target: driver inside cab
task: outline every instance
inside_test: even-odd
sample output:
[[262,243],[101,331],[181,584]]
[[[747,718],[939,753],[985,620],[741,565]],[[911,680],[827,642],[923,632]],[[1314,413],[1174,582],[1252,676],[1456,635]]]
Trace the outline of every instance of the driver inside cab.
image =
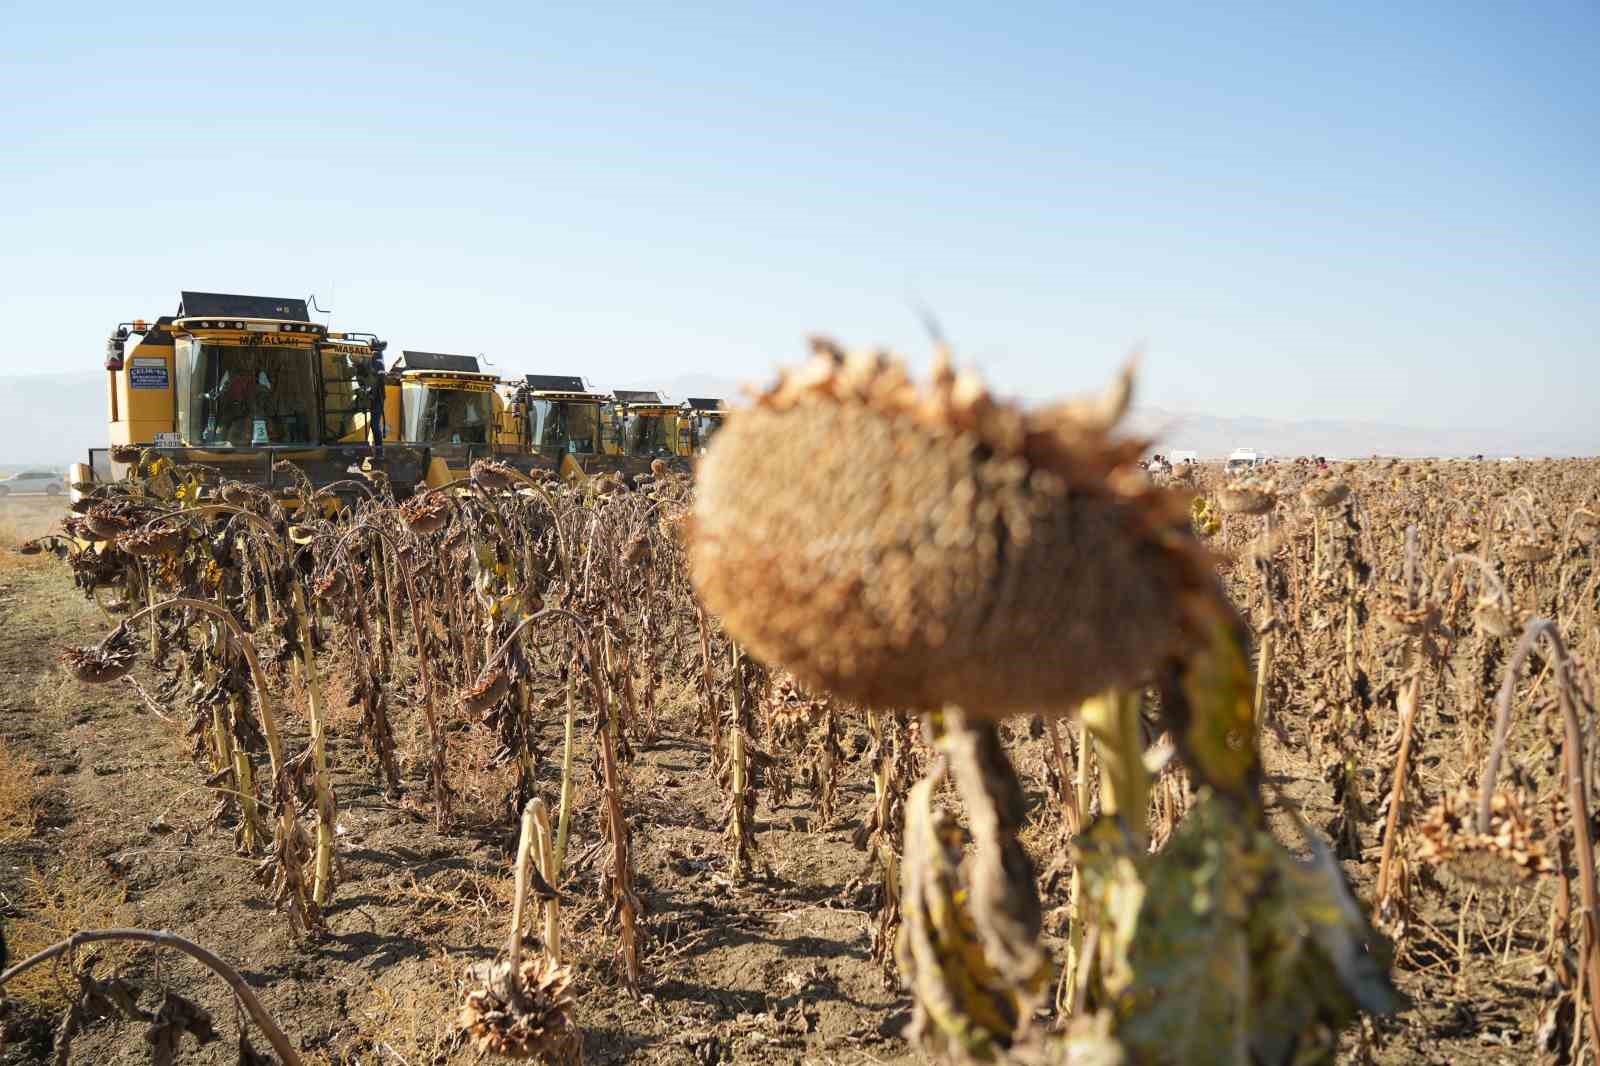
[[217,390],[218,420],[226,443],[237,446],[269,443],[271,438],[269,427],[273,416],[273,380],[267,369],[249,370],[229,368]]
[[445,438],[452,443],[487,444],[487,427],[484,421],[478,394],[462,391],[449,391],[442,397],[445,414]]

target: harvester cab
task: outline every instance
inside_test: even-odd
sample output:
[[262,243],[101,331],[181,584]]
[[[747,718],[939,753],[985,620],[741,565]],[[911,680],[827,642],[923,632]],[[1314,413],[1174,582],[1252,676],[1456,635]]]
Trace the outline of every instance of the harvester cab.
[[611,431],[606,442],[606,451],[611,454],[641,457],[667,457],[677,454],[677,428],[680,412],[676,406],[666,403],[657,391],[615,390],[612,395],[611,416]]
[[530,468],[556,470],[564,479],[579,480],[596,471],[596,464],[602,450],[602,413],[609,397],[590,390],[580,376],[527,374],[515,391],[512,409],[515,416],[515,437]]
[[679,425],[680,437],[680,454],[691,456],[703,455],[710,441],[723,422],[726,412],[725,404],[718,398],[689,397],[685,402]]
[[498,376],[484,372],[477,357],[406,350],[392,368],[388,388],[385,419],[389,435],[406,444],[429,449],[430,459],[426,481],[431,488],[466,476],[474,459],[494,457],[498,449],[504,403],[497,392]]
[[[280,460],[295,464],[317,488],[357,478],[377,467],[387,473],[397,491],[405,492],[423,475],[427,453],[400,447],[378,457],[365,445],[384,343],[372,334],[335,332],[309,318],[306,301],[184,291],[176,315],[120,324],[108,341],[105,365],[108,377],[109,447],[90,450],[88,463],[75,466],[71,478],[74,498],[135,472],[141,457],[151,451],[200,475],[202,490],[224,477],[280,491],[296,485],[275,467]],[[140,339],[130,353],[126,346],[133,336]]]
[[602,444],[604,453],[615,458],[618,469],[630,476],[648,472],[655,460],[663,460],[671,471],[687,472],[688,462],[680,429],[684,413],[679,406],[667,402],[655,391],[615,390],[602,425]]

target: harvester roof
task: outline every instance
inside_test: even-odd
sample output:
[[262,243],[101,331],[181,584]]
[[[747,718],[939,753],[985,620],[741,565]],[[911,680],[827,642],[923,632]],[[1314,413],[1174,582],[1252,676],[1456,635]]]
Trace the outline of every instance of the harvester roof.
[[601,404],[608,398],[602,394],[592,392],[588,389],[580,376],[570,375],[525,374],[524,385],[529,396],[543,400],[567,402],[581,402]]
[[183,291],[181,297],[177,318],[241,318],[304,322],[310,321],[306,300],[229,294]]
[[612,394],[618,402],[631,406],[664,406],[664,402],[657,391],[631,390],[614,390]]
[[478,357],[472,356],[405,350],[393,368],[400,371],[411,370],[472,374],[483,374]]
[[530,390],[538,392],[562,392],[579,393],[588,392],[580,376],[537,374],[525,374],[524,381]]
[[718,398],[696,397],[689,397],[686,401],[687,405],[696,412],[721,413],[725,411],[725,402]]

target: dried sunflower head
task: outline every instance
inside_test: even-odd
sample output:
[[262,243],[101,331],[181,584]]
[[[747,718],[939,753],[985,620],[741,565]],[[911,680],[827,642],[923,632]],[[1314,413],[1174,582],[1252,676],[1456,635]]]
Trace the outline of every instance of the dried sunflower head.
[[120,626],[96,646],[68,648],[58,656],[58,660],[74,678],[84,683],[99,684],[114,681],[130,673],[136,661],[136,651],[128,631]]
[[1307,483],[1301,490],[1301,499],[1309,506],[1316,509],[1329,509],[1341,503],[1350,495],[1350,485],[1342,480],[1329,477],[1315,479]]
[[1586,509],[1580,509],[1574,513],[1572,525],[1572,534],[1577,543],[1584,546],[1591,546],[1600,540],[1600,516]]
[[643,532],[638,532],[629,542],[625,548],[623,558],[624,565],[631,567],[647,562],[651,556],[651,546],[647,535]]
[[766,702],[767,718],[774,734],[781,737],[792,738],[824,716],[832,708],[832,699],[825,695],[819,696],[808,691],[787,671],[776,671],[767,689]]
[[550,963],[540,954],[522,960],[515,990],[508,987],[507,974],[497,972],[468,994],[459,1017],[460,1026],[469,1034],[479,1054],[491,1053],[514,1059],[536,1059],[557,1063],[576,1061],[582,1039],[572,1015],[571,969]]
[[407,500],[400,508],[401,518],[413,532],[424,534],[435,532],[443,528],[450,518],[452,510],[451,502],[438,492],[427,492]]
[[1385,630],[1396,636],[1415,636],[1428,634],[1439,624],[1442,609],[1436,604],[1424,601],[1415,607],[1410,607],[1403,598],[1398,598],[1377,610],[1377,618]]
[[260,491],[246,484],[235,481],[224,481],[217,490],[217,495],[223,502],[236,507],[244,508],[256,498],[256,494]]
[[183,542],[183,532],[180,527],[164,523],[151,528],[135,530],[124,535],[118,539],[117,546],[129,554],[142,557],[153,557],[173,554],[179,550]]
[[39,539],[33,539],[22,542],[17,549],[18,554],[25,556],[33,556],[41,554],[43,550],[43,545]]
[[1269,480],[1246,479],[1231,483],[1218,491],[1218,503],[1224,513],[1252,516],[1262,515],[1271,511],[1277,501],[1277,491],[1275,483]]
[[472,479],[485,488],[494,491],[504,490],[516,484],[518,480],[512,467],[503,461],[480,459],[472,462],[469,473]]
[[313,595],[318,600],[331,603],[340,599],[348,587],[348,581],[343,570],[337,567],[329,567],[313,577],[311,588]]
[[816,359],[756,397],[755,406],[732,413],[700,462],[692,520],[686,528],[692,579],[703,601],[758,658],[790,669],[802,683],[869,707],[936,708],[949,703],[990,715],[1070,706],[1111,685],[1133,683],[1192,639],[1191,622],[1214,601],[1211,558],[1187,530],[1189,497],[1152,485],[1138,466],[1146,442],[1113,435],[1132,385],[1126,374],[1100,403],[1029,411],[995,400],[974,374],[957,375],[942,361],[928,387],[915,386],[900,363],[878,353],[843,357],[823,341]]
[[460,699],[462,707],[469,713],[480,714],[490,709],[504,697],[509,687],[509,676],[503,668],[496,667],[479,677],[463,690]]
[[108,502],[95,505],[86,514],[86,523],[97,539],[112,540],[131,530],[136,523],[125,504]]
[[1510,636],[1516,627],[1514,621],[1507,613],[1496,598],[1489,596],[1479,599],[1473,610],[1474,621],[1479,631],[1488,636],[1502,638]]
[[658,479],[664,477],[668,471],[667,463],[663,459],[655,458],[650,462],[650,471],[652,476]]
[[1526,563],[1535,563],[1547,560],[1554,554],[1554,548],[1547,544],[1530,536],[1513,539],[1505,548],[1505,554],[1514,561]]
[[1491,799],[1491,814],[1487,833],[1477,832],[1477,798],[1470,790],[1445,794],[1437,805],[1430,809],[1415,831],[1420,839],[1416,854],[1420,861],[1437,866],[1464,883],[1491,888],[1513,888],[1555,871],[1555,865],[1544,842],[1534,834],[1524,795],[1498,790]]

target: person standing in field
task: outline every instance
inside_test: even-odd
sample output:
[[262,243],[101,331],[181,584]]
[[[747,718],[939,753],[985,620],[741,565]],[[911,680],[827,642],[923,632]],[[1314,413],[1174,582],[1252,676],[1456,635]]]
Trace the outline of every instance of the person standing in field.
[[368,400],[368,433],[374,457],[381,460],[385,427],[385,369],[381,350],[373,352],[367,366]]

